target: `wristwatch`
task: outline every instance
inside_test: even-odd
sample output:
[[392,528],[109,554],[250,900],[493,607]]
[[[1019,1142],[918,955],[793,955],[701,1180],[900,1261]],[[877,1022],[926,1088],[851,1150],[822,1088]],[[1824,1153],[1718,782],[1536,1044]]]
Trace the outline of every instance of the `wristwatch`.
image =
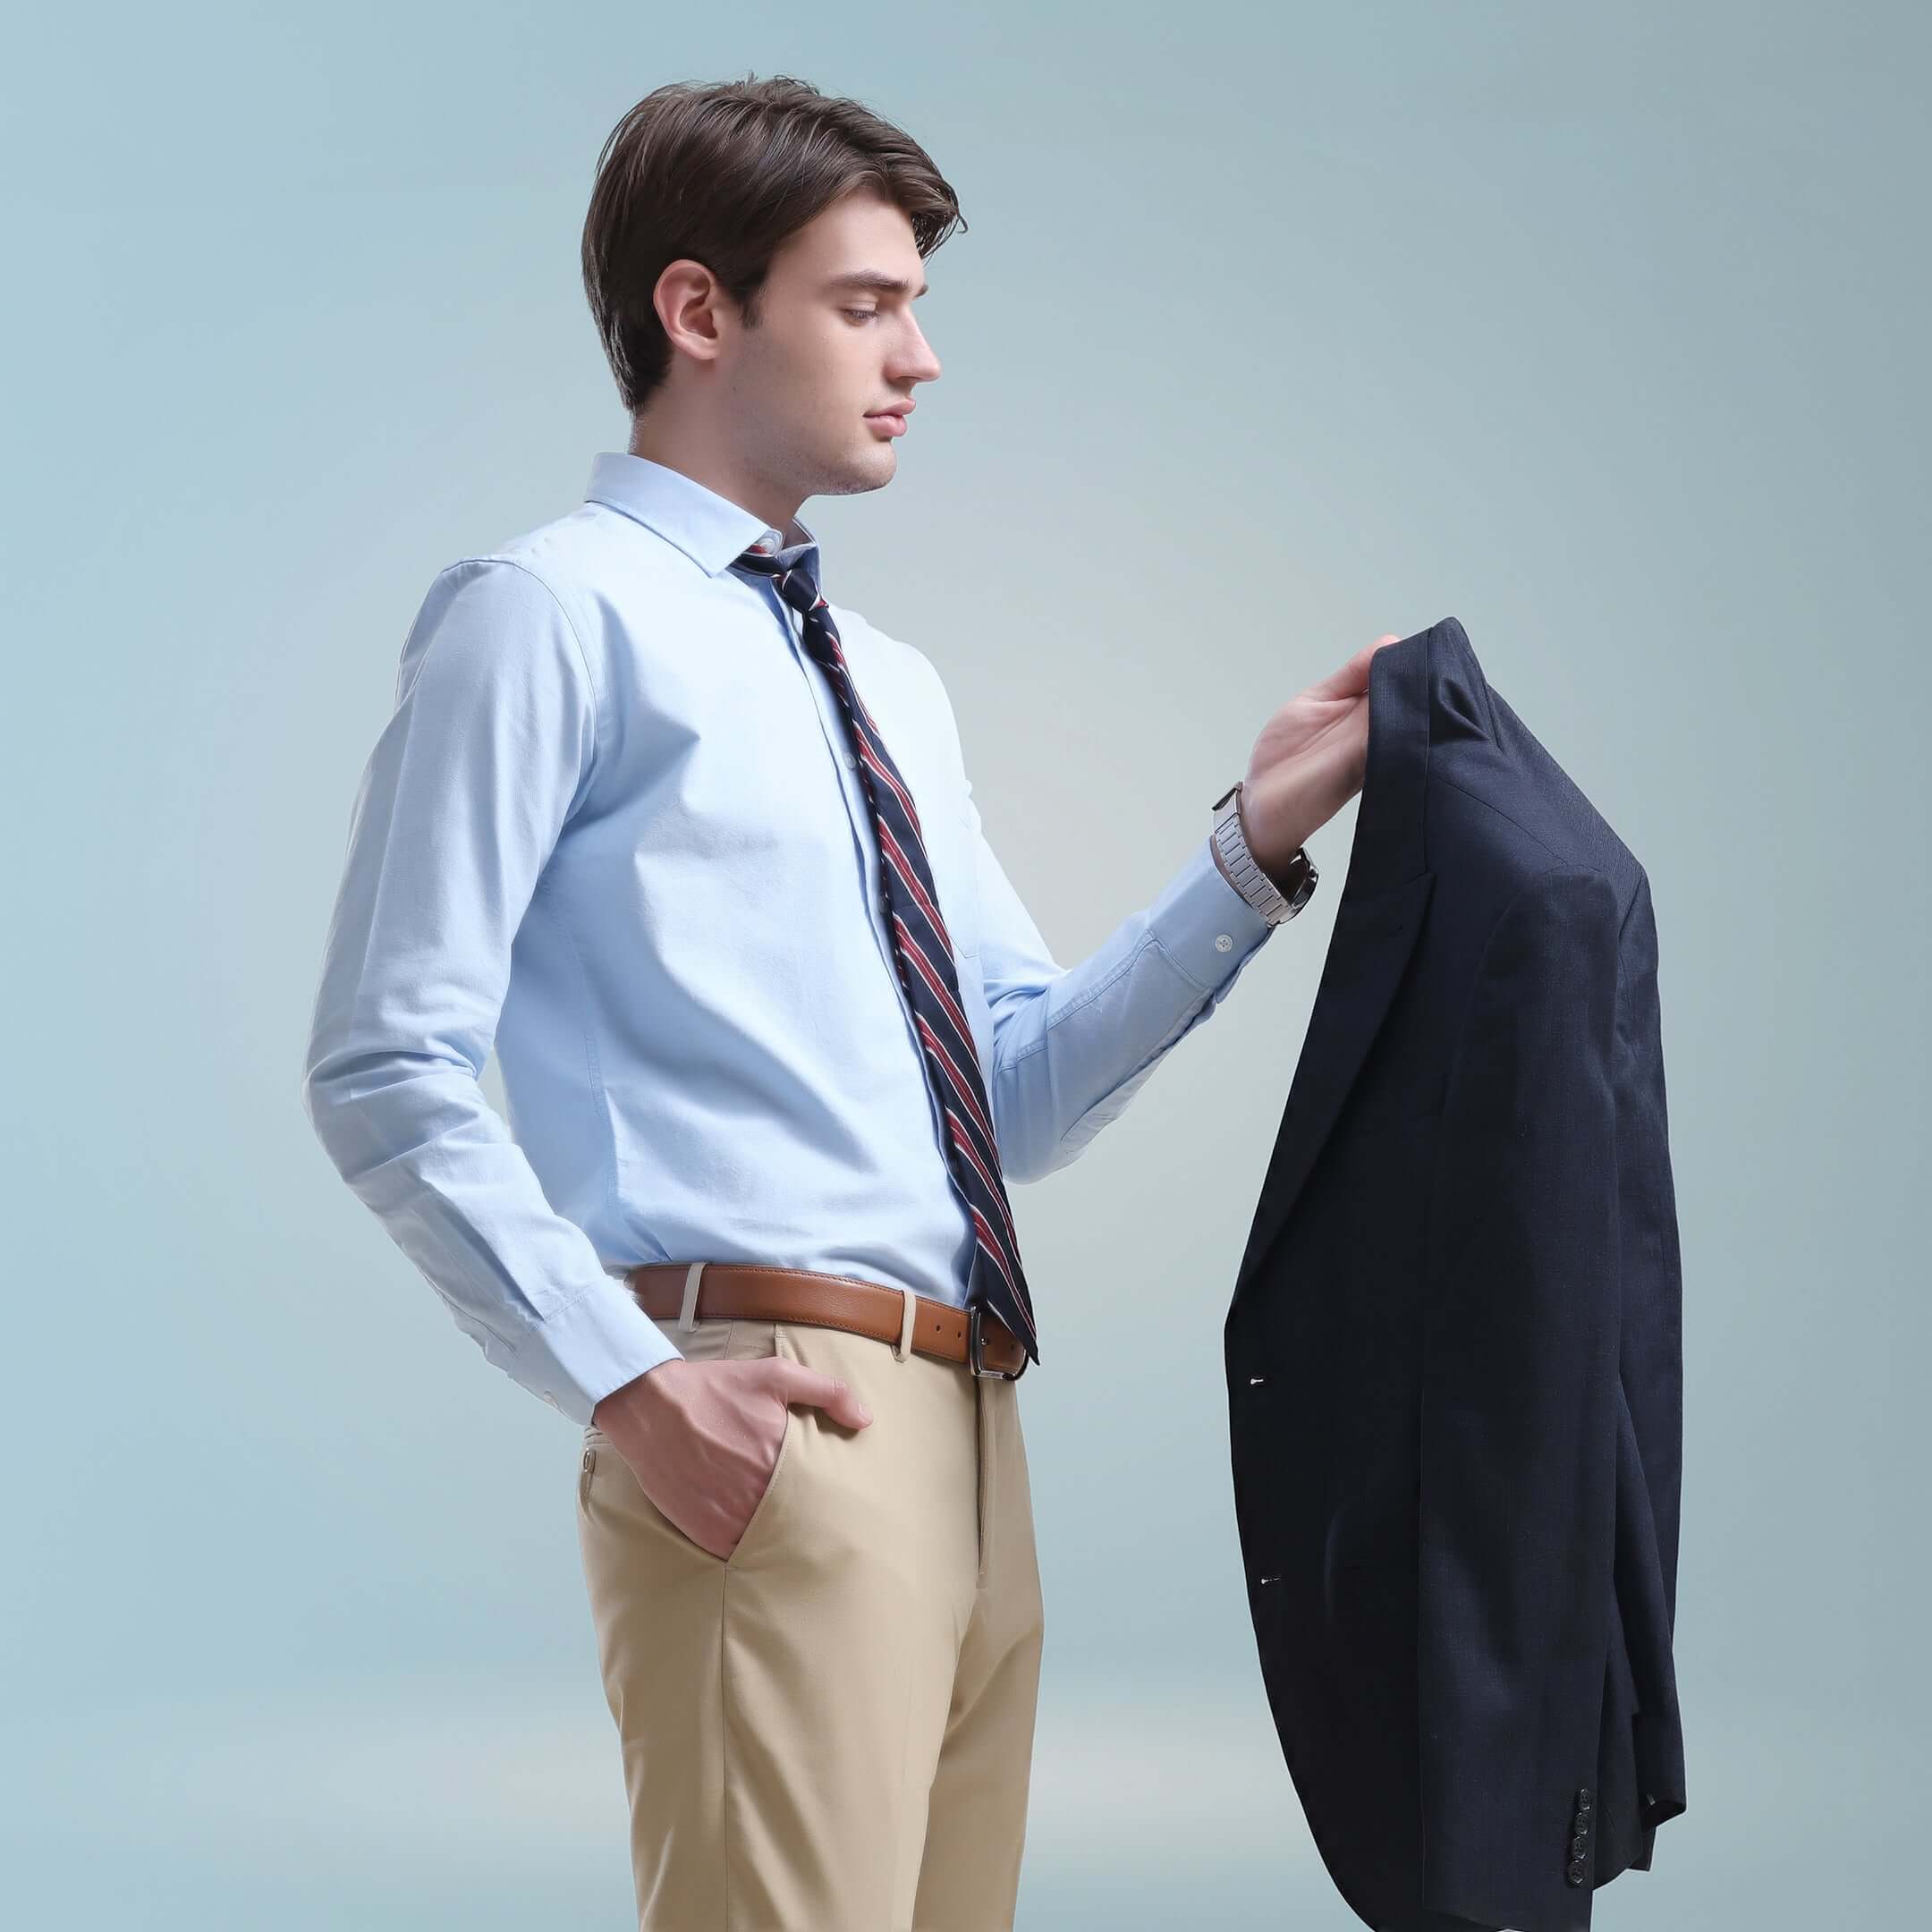
[[1213,804],[1216,814],[1212,837],[1233,882],[1245,901],[1258,912],[1271,928],[1285,922],[1304,908],[1317,884],[1318,873],[1304,847],[1299,847],[1289,861],[1285,889],[1278,887],[1250,854],[1240,818],[1239,801],[1243,782],[1238,781]]

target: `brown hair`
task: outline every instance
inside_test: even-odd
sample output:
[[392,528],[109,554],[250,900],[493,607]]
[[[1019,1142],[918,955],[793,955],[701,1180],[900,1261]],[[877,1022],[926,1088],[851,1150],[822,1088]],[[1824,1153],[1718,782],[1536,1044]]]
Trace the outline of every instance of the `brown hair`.
[[918,142],[854,100],[826,96],[804,80],[780,75],[708,84],[673,83],[657,89],[626,113],[604,144],[582,237],[581,270],[592,313],[625,409],[634,416],[669,370],[671,349],[652,300],[657,280],[670,262],[687,258],[703,262],[753,327],[759,322],[757,300],[777,248],[856,184],[868,183],[907,214],[922,260],[963,222],[953,191]]

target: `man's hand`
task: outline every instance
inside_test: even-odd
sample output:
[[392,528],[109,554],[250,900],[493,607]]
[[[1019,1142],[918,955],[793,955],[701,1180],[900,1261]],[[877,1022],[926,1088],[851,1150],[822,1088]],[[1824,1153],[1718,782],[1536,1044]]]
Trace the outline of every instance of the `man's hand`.
[[1388,633],[1355,654],[1341,668],[1283,705],[1268,720],[1254,747],[1239,801],[1242,832],[1254,860],[1278,885],[1296,851],[1360,788],[1365,768],[1369,708],[1368,695],[1369,663],[1376,651],[1399,640]]
[[729,1558],[772,1480],[791,1403],[820,1407],[846,1428],[868,1427],[872,1418],[845,1381],[779,1357],[742,1360],[666,1360],[599,1400],[591,1419],[628,1463],[648,1498],[678,1530],[714,1555]]

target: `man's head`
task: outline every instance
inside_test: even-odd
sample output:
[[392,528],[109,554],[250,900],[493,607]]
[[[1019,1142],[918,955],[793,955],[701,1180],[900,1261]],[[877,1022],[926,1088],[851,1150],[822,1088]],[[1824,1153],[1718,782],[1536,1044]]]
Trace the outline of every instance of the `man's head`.
[[700,87],[683,83],[660,88],[633,107],[612,131],[601,156],[581,247],[585,289],[625,407],[634,418],[631,450],[680,469],[784,529],[804,496],[877,489],[896,472],[895,438],[874,419],[941,372],[913,313],[925,259],[962,220],[953,191],[919,146],[865,108],[784,76]]

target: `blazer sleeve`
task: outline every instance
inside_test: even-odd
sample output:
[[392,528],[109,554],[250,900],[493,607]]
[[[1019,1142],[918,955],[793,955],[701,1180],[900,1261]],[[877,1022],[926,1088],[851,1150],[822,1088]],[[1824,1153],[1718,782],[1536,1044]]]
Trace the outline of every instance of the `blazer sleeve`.
[[1547,1925],[1578,1900],[1565,1878],[1578,1789],[1594,1784],[1613,1583],[1619,1335],[1619,1194],[1615,1062],[1620,922],[1615,889],[1601,872],[1566,864],[1525,883],[1498,918],[1482,954],[1447,1088],[1429,1206],[1431,1271],[1423,1320],[1419,1428],[1418,1709],[1427,1905],[1490,1925]]

